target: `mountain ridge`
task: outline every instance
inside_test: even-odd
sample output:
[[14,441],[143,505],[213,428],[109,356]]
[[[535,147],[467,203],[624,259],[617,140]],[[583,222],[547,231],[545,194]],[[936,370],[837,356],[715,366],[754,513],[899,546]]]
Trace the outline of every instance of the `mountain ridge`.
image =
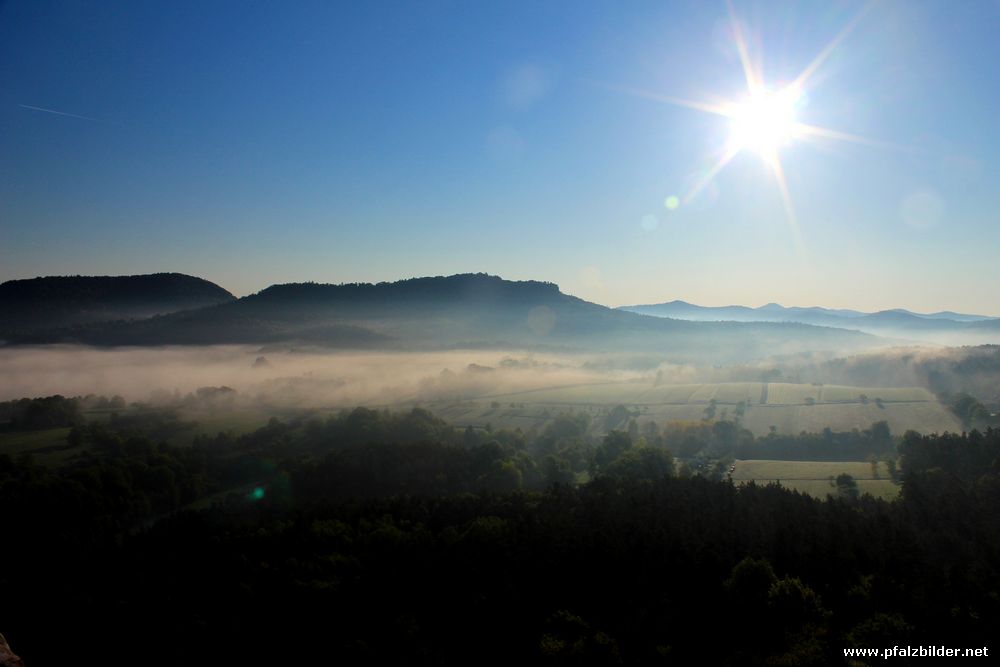
[[615,308],[619,310],[650,309],[657,308],[687,308],[699,311],[724,313],[731,310],[762,313],[767,312],[797,313],[810,312],[839,315],[847,317],[860,317],[882,313],[898,313],[926,319],[949,319],[955,321],[986,321],[1000,318],[977,314],[963,313],[948,310],[931,313],[921,313],[902,308],[894,308],[875,311],[863,311],[852,309],[838,309],[821,306],[784,306],[773,301],[757,307],[734,304],[723,306],[703,306],[680,299],[676,299],[667,302],[648,304],[624,305]]
[[233,301],[237,298],[217,284],[198,277],[173,272],[119,276],[52,276],[12,280],[0,283],[0,329],[29,330],[123,319],[138,319]]
[[561,292],[556,284],[537,281],[511,281],[481,273],[416,278],[393,282],[332,284],[312,283],[289,283],[274,285],[242,298],[197,309],[133,321],[117,321],[56,328],[39,335],[7,338],[12,343],[79,343],[99,345],[231,344],[305,343],[337,347],[426,349],[476,345],[559,348],[569,350],[658,351],[680,359],[696,356],[727,359],[756,358],[777,352],[795,353],[808,349],[852,349],[876,344],[877,340],[862,333],[795,323],[703,323],[651,317],[608,308]]
[[792,322],[862,331],[874,335],[907,338],[912,337],[929,342],[941,342],[950,336],[965,337],[969,343],[1000,342],[1000,318],[943,311],[926,314],[913,312],[902,308],[884,310],[870,313],[848,309],[830,309],[822,307],[787,307],[771,303],[756,308],[738,305],[713,307],[693,304],[679,300],[661,303],[618,307],[618,310],[666,318],[677,318],[707,322]]

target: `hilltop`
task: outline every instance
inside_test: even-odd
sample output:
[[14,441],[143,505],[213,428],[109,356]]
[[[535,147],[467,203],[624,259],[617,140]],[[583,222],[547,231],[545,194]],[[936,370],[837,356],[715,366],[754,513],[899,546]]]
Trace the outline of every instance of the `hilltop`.
[[159,273],[144,275],[122,276],[55,276],[9,281],[0,284],[0,311],[3,315],[0,331],[26,331],[123,319],[139,319],[233,301],[235,297],[220,286],[200,278],[178,273]]

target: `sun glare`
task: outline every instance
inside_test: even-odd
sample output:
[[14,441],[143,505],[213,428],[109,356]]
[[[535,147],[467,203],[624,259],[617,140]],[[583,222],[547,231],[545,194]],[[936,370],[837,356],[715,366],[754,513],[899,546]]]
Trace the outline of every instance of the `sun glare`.
[[765,157],[772,156],[777,149],[787,144],[795,138],[797,129],[796,108],[800,95],[792,87],[773,92],[767,91],[757,92],[741,103],[733,104],[727,114],[731,119],[730,145],[732,150],[753,150]]
[[804,105],[811,78],[851,32],[871,5],[866,5],[816,56],[788,86],[777,88],[768,88],[758,61],[751,57],[748,40],[731,4],[727,1],[732,37],[740,59],[746,86],[746,97],[741,100],[700,101],[633,89],[620,89],[627,93],[723,117],[728,121],[730,132],[725,145],[713,153],[714,164],[704,169],[683,196],[665,204],[669,210],[686,205],[702,192],[739,153],[750,150],[758,153],[772,175],[779,191],[790,229],[797,245],[801,251],[802,243],[789,186],[781,160],[781,151],[797,139],[832,140],[871,145],[882,144],[859,136],[801,122],[797,113]]

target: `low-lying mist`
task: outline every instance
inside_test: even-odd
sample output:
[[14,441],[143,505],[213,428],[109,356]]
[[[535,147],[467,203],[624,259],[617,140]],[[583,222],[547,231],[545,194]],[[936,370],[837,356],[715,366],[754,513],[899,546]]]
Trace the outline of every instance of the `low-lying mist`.
[[97,348],[78,346],[0,347],[0,401],[58,394],[66,396],[121,395],[129,402],[170,403],[202,387],[230,387],[238,393],[229,397],[247,406],[289,408],[380,406],[427,401],[479,398],[568,385],[635,381],[662,384],[745,382],[827,383],[867,387],[925,387],[937,393],[968,391],[984,399],[994,399],[1000,379],[1000,348],[898,348],[848,356],[821,353],[780,357],[753,363],[724,366],[671,363],[666,356],[651,353],[563,354],[518,350],[464,350],[429,352],[355,352],[289,349],[262,350],[255,346]]
[[571,384],[640,379],[649,372],[601,357],[526,353],[522,351],[461,351],[406,353],[283,351],[261,352],[258,347],[240,346],[137,348],[96,348],[72,346],[0,348],[0,400],[48,395],[122,395],[127,401],[164,402],[206,386],[226,386],[237,390],[242,400],[265,405],[297,407],[376,405],[501,394]]

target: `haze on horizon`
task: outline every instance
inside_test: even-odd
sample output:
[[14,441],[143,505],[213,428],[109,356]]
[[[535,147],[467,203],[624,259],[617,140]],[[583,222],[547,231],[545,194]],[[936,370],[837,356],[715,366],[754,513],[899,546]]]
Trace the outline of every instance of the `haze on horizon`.
[[[564,292],[611,306],[681,299],[703,305],[764,304],[1000,314],[997,298],[1000,197],[992,187],[1000,171],[1000,132],[993,118],[1000,92],[995,72],[1000,6],[995,3],[843,2],[828,6],[766,2],[634,3],[623,6],[374,3],[363,6],[164,3],[12,1],[0,5],[0,207],[0,280],[48,275],[107,275],[178,271],[204,277],[240,295],[290,281],[353,282],[472,272],[555,282]],[[788,196],[784,199],[771,162],[743,145],[709,181],[704,175],[722,162],[736,119],[685,107],[742,100],[748,91],[738,45],[741,35],[764,88],[774,92],[809,71],[794,120],[853,137],[843,142],[832,134],[785,142],[777,149]]]

